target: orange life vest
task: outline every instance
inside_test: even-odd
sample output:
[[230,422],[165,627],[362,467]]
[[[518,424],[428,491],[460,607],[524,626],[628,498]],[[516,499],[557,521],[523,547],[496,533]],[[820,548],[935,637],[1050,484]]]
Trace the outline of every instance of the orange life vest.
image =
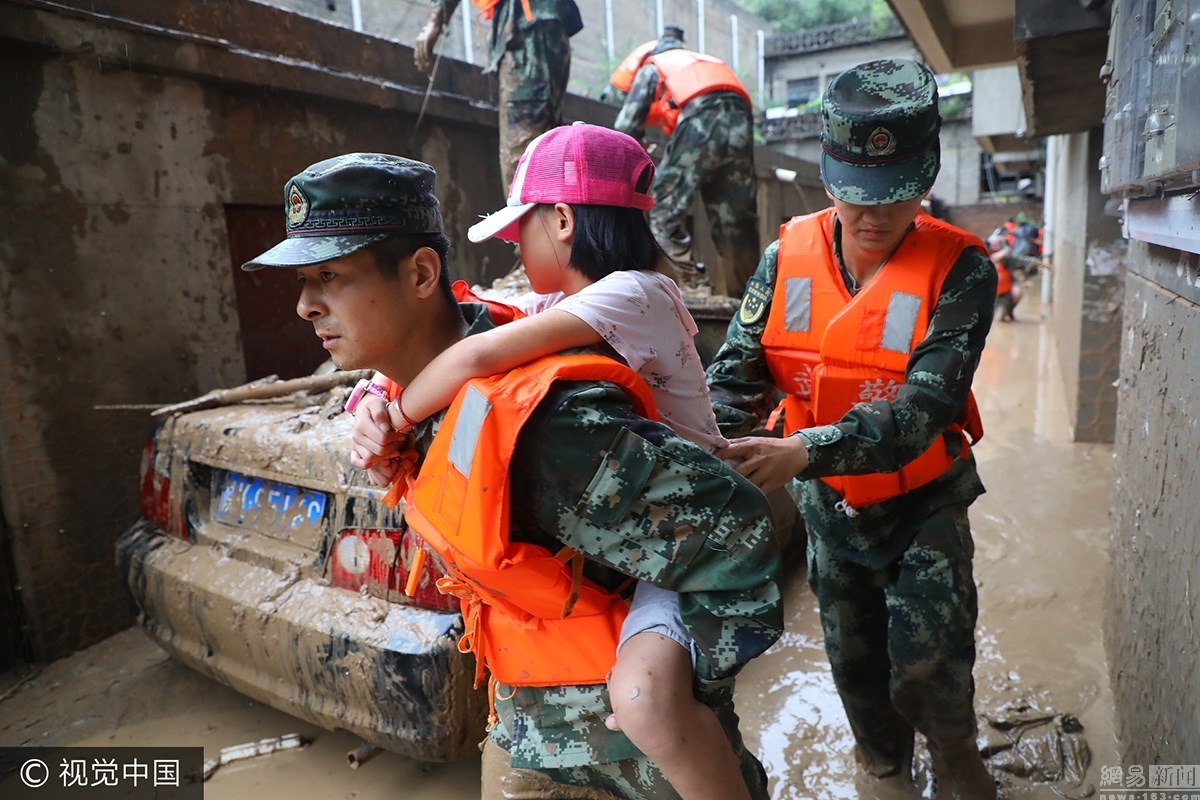
[[630,368],[597,354],[544,357],[501,375],[471,381],[458,395],[443,420],[409,496],[405,520],[444,560],[449,574],[437,582],[440,590],[460,597],[465,630],[458,649],[476,654],[476,686],[482,681],[485,666],[497,681],[512,686],[545,686],[603,683],[614,662],[620,628],[628,610],[624,598],[582,577],[582,557],[566,548],[558,555],[539,545],[510,540],[510,464],[520,431],[555,381],[596,380],[615,382],[628,393],[639,415],[657,415],[648,387]]
[[646,125],[659,126],[668,136],[675,130],[681,109],[693,98],[703,94],[719,91],[732,91],[743,97],[748,105],[752,105],[748,93],[732,69],[721,60],[708,55],[682,49],[673,49],[648,57],[645,63],[654,65],[660,78],[654,99],[646,119]]
[[1015,221],[1005,221],[1003,224],[1003,232],[1002,236],[1010,249],[1015,245],[1018,226]]
[[[491,20],[495,13],[495,7],[503,0],[472,0],[473,4],[479,9],[482,16],[487,20]],[[533,17],[530,0],[521,0],[524,15],[527,22],[533,22]]]
[[[904,383],[908,359],[914,347],[922,341],[945,278],[966,247],[984,248],[979,238],[927,215],[918,215],[911,230],[879,272],[853,298],[846,287],[833,254],[834,208],[793,219],[781,227],[776,286],[762,342],[767,363],[778,387],[787,393],[783,404],[786,434],[808,427],[835,423],[858,402],[895,399]],[[943,434],[925,452],[896,472],[822,478],[854,509],[895,497],[924,485],[945,473],[953,463]],[[978,441],[984,432],[972,393],[958,421],[947,428],[947,434],[962,437],[961,457],[967,457],[970,443]]]
[[522,311],[516,307],[500,301],[484,298],[476,294],[464,280],[457,280],[452,283],[452,292],[456,301],[460,303],[468,302],[481,304],[486,307],[493,322],[498,325],[507,323],[528,316]]
[[1001,259],[993,257],[992,260],[998,274],[997,297],[1001,296],[1013,290],[1013,276],[1011,271],[1006,267]]
[[618,66],[610,78],[609,83],[616,88],[626,93],[630,91],[635,76],[645,60],[656,45],[659,40],[650,40],[638,46],[626,56]]

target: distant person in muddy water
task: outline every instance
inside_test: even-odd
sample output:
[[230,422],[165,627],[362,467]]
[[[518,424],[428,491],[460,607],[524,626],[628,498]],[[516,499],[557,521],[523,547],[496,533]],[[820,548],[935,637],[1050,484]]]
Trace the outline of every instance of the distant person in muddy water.
[[1043,269],[1051,269],[1049,264],[1031,256],[1015,254],[1002,235],[995,234],[988,239],[990,256],[998,274],[997,299],[996,305],[999,311],[999,321],[1004,322],[1015,321],[1015,309],[1022,299],[1023,289],[1021,282],[1021,274],[1034,274]]
[[[995,787],[977,750],[973,676],[977,607],[967,506],[984,491],[970,448],[983,432],[970,387],[992,322],[997,276],[980,239],[918,211],[940,168],[936,82],[927,67],[909,60],[882,60],[856,66],[832,80],[824,93],[821,176],[834,207],[787,222],[764,253],[707,376],[717,420],[732,445],[717,455],[741,461],[737,469],[766,491],[786,484],[796,497],[809,532],[808,579],[819,604],[832,673],[855,737],[863,798],[890,791],[911,792],[914,733],[919,730],[928,740],[938,798],[995,798]],[[784,438],[742,437],[763,423],[775,406],[777,389],[783,391]]]
[[[487,72],[498,71],[499,95],[499,160],[504,193],[510,185],[520,156],[534,137],[562,123],[561,108],[570,73],[571,53],[569,39],[583,29],[582,18],[574,0],[473,0],[483,17],[491,22]],[[432,0],[435,7],[414,44],[414,60],[419,69],[429,73],[435,61],[434,48],[461,0]]]
[[611,708],[606,681],[614,660],[633,578],[679,593],[679,614],[694,643],[695,696],[716,714],[753,798],[768,798],[765,772],[741,741],[732,701],[733,680],[744,664],[767,648],[781,633],[780,559],[766,500],[756,488],[703,449],[657,421],[649,388],[627,366],[594,350],[549,356],[501,374],[469,382],[450,406],[402,434],[391,428],[381,393],[404,420],[402,387],[451,345],[495,329],[513,309],[484,302],[451,286],[431,166],[382,154],[350,154],[313,165],[287,182],[287,240],[245,265],[293,268],[301,285],[297,313],[310,322],[340,369],[370,368],[395,378],[398,386],[356,386],[353,466],[392,473],[407,501],[405,519],[449,568],[438,587],[461,598],[465,631],[460,645],[475,655],[478,681],[487,680],[495,712],[484,749],[482,797],[676,798],[664,774],[621,733],[605,726]]

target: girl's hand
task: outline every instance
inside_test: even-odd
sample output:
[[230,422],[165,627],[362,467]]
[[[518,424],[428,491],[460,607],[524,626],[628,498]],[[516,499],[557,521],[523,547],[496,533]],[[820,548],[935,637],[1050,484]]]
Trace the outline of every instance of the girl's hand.
[[[373,473],[372,484],[386,485],[394,475],[397,468],[398,458],[406,436],[394,431],[389,421],[383,399],[374,395],[365,395],[357,406],[351,436],[351,466]],[[376,479],[389,478],[385,483],[376,483]]]
[[785,485],[808,466],[808,454],[804,440],[795,435],[781,439],[772,437],[744,437],[732,440],[729,445],[716,453],[719,458],[736,464],[735,469],[766,494]]

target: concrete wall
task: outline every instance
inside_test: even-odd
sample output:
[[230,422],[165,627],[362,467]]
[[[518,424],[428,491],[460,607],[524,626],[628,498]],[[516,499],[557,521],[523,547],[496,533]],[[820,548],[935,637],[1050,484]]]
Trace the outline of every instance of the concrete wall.
[[1105,630],[1116,708],[1117,731],[1124,764],[1195,764],[1200,753],[1200,588],[1200,527],[1200,474],[1194,467],[1195,453],[1200,450],[1200,388],[1195,377],[1200,373],[1200,268],[1196,255],[1131,240],[1124,329],[1120,351],[1119,414],[1117,418],[1114,453],[1115,480]]
[[[508,244],[469,245],[464,231],[475,219],[503,203],[498,168],[494,79],[461,62],[443,61],[423,119],[417,124],[427,79],[414,70],[410,48],[246,0],[110,0],[99,13],[85,0],[47,8],[20,0],[0,0],[0,70],[10,84],[0,99],[0,359],[0,496],[29,649],[44,662],[99,640],[131,622],[125,595],[113,567],[113,541],[137,515],[137,474],[141,447],[149,428],[148,408],[244,380],[243,343],[226,223],[230,208],[279,209],[284,181],[304,166],[335,154],[358,150],[400,152],[434,165],[456,273],[472,282],[487,282],[511,268],[513,252]],[[568,117],[603,123],[612,108],[573,95],[566,100]],[[760,196],[802,212],[798,192],[777,185],[760,189]],[[758,164],[773,174],[774,164],[795,169],[810,183],[812,166],[768,154]],[[762,211],[768,220],[789,212],[777,205]]]
[[942,165],[932,192],[948,206],[979,204],[981,195],[980,178],[980,146],[972,134],[970,119],[945,120],[941,130]]
[[1048,150],[1047,170],[1056,173],[1051,183],[1053,195],[1046,198],[1047,236],[1052,240],[1054,313],[1052,323],[1063,374],[1073,437],[1075,441],[1112,442],[1117,412],[1114,382],[1117,378],[1125,272],[1127,256],[1118,221],[1104,213],[1107,197],[1100,193],[1098,163],[1101,140],[1100,128],[1089,132],[1057,136]]

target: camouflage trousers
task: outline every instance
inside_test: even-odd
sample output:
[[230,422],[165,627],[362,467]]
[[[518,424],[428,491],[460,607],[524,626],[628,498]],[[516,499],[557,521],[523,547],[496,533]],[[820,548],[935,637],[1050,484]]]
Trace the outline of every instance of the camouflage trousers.
[[[658,767],[649,759],[642,757],[580,767],[537,770],[511,767],[509,753],[489,738],[483,745],[481,800],[678,800],[679,796]],[[765,771],[758,759],[745,748],[737,729],[737,718],[731,703],[717,712],[727,732],[733,730],[734,750],[738,757],[753,800],[769,800]],[[696,756],[703,759],[703,752]]]
[[[654,205],[650,213],[650,224],[656,238],[670,257],[684,261],[683,270],[689,269],[692,236],[687,227],[686,218],[697,192],[702,200],[718,255],[717,270],[709,270],[715,291],[740,297],[748,279],[754,274],[761,253],[759,249],[755,175],[753,159],[753,121],[745,103],[737,95],[727,94],[719,98],[699,98],[706,106],[692,114],[684,113],[668,142],[665,154],[657,170],[652,190]],[[689,276],[680,274],[681,283],[689,283]]]
[[856,739],[863,767],[882,778],[906,769],[912,760],[914,729],[927,736],[931,750],[950,752],[968,742],[973,751],[976,726],[972,670],[975,658],[974,630],[977,617],[977,596],[972,571],[973,546],[965,505],[946,505],[924,521],[910,546],[893,563],[876,570],[847,560],[832,552],[818,533],[810,534],[808,551],[809,583],[817,596],[832,673]]
[[498,70],[499,94],[499,157],[504,196],[508,193],[518,162],[529,142],[542,133],[561,124],[561,107],[570,71],[571,51],[568,37],[561,23],[547,20],[527,28],[511,43],[500,62]]

